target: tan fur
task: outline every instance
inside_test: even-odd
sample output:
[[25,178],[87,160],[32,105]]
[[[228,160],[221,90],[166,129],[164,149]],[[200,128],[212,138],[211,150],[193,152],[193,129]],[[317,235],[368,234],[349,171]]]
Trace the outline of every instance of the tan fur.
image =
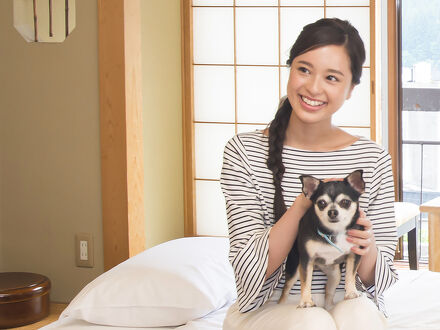
[[356,288],[356,275],[357,269],[358,268],[354,269],[355,256],[353,253],[348,256],[346,263],[346,268],[345,289],[345,299],[351,299],[359,297],[360,295]]
[[341,278],[341,272],[338,264],[334,265],[331,265],[327,266],[319,267],[327,276],[328,280],[327,281],[325,295],[325,309],[328,310],[332,309],[334,305],[334,297],[336,290]]
[[314,263],[313,258],[307,265],[307,269],[304,269],[300,263],[299,268],[299,269],[301,285],[301,298],[300,302],[298,306],[300,308],[308,307],[312,307],[316,306],[314,302],[313,301],[311,293],[311,287],[313,271],[313,265]]
[[286,302],[289,295],[291,289],[298,279],[299,275],[299,270],[297,270],[293,277],[285,283],[280,299],[280,300],[277,302],[281,304]]

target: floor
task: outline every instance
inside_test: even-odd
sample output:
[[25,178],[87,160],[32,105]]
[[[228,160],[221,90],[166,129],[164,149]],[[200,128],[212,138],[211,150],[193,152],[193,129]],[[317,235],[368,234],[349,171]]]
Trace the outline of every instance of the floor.
[[[406,259],[398,260],[394,260],[394,264],[397,269],[409,269],[409,263],[407,257]],[[429,268],[428,261],[426,260],[419,260],[419,269],[427,269]]]
[[50,306],[50,312],[49,316],[44,319],[43,320],[33,324],[21,327],[14,328],[14,330],[19,329],[34,330],[38,329],[55,321],[58,320],[59,316],[63,310],[67,307],[67,304],[57,303],[51,303]]

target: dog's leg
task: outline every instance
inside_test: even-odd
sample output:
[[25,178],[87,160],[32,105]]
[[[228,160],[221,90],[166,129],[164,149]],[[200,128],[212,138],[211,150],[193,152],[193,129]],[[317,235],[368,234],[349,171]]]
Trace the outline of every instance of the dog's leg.
[[357,266],[359,265],[359,261],[360,257],[355,255],[354,253],[350,253],[346,260],[346,264],[345,287],[345,299],[351,299],[359,297],[361,294],[357,291],[356,286],[356,278]]
[[316,306],[312,300],[311,289],[311,285],[313,272],[313,268],[314,264],[313,260],[310,260],[305,266],[301,263],[299,267],[300,278],[301,284],[301,299],[298,308],[303,308],[312,307]]
[[336,289],[336,288],[340,282],[341,276],[341,271],[338,263],[334,265],[326,266],[327,267],[322,267],[323,272],[326,274],[328,279],[326,284],[325,301],[325,309],[328,310],[332,309],[334,305],[334,297]]
[[286,273],[285,283],[283,289],[280,299],[279,298],[278,304],[281,304],[286,302],[289,296],[290,292],[291,289],[296,282],[299,276],[299,271],[298,269],[295,273],[295,274],[288,276],[290,275]]

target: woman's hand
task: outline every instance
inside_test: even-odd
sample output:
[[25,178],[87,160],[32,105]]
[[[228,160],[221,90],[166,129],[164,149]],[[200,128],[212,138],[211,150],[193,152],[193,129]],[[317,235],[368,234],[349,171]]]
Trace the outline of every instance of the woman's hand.
[[304,193],[300,193],[302,194],[298,195],[293,204],[294,206],[299,208],[303,213],[303,216],[307,210],[312,206],[312,204],[311,200],[304,195]]
[[353,229],[347,230],[347,241],[354,244],[351,250],[355,253],[362,256],[369,254],[372,248],[375,248],[375,242],[374,235],[372,229],[372,224],[370,220],[366,216],[364,211],[360,210],[360,215],[356,223],[364,227],[364,230]]
[[355,245],[351,249],[354,253],[360,255],[361,257],[360,263],[357,272],[362,282],[367,286],[375,285],[375,271],[378,252],[375,241],[371,221],[366,216],[364,212],[360,209],[360,215],[357,221],[357,224],[364,226],[364,230],[351,229],[347,231],[347,241],[352,243]]

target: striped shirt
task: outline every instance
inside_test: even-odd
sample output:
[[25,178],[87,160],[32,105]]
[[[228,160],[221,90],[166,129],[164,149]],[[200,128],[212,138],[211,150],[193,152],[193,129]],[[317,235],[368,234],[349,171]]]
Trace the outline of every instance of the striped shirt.
[[[239,311],[244,312],[256,310],[267,301],[275,290],[283,290],[285,262],[265,281],[265,275],[268,263],[269,233],[274,224],[273,201],[275,191],[271,172],[267,167],[266,162],[268,155],[268,138],[261,130],[249,133],[241,133],[233,137],[225,146],[220,183],[225,198],[230,242],[229,259],[234,270],[238,296]],[[301,192],[300,175],[311,175],[320,179],[345,177],[355,170],[362,169],[365,183],[365,191],[360,198],[360,207],[371,221],[378,252],[375,273],[375,284],[366,288],[357,275],[356,287],[375,302],[379,309],[386,315],[382,293],[397,280],[397,273],[393,265],[393,260],[397,241],[394,214],[394,189],[390,155],[379,145],[365,138],[361,137],[350,146],[335,151],[321,152],[302,150],[284,145],[282,156],[285,172],[282,182],[283,197],[288,208]],[[313,271],[312,293],[325,293],[326,275],[318,269]],[[299,280],[291,290],[291,294],[300,294]],[[344,268],[338,290],[344,290],[345,274]]]

